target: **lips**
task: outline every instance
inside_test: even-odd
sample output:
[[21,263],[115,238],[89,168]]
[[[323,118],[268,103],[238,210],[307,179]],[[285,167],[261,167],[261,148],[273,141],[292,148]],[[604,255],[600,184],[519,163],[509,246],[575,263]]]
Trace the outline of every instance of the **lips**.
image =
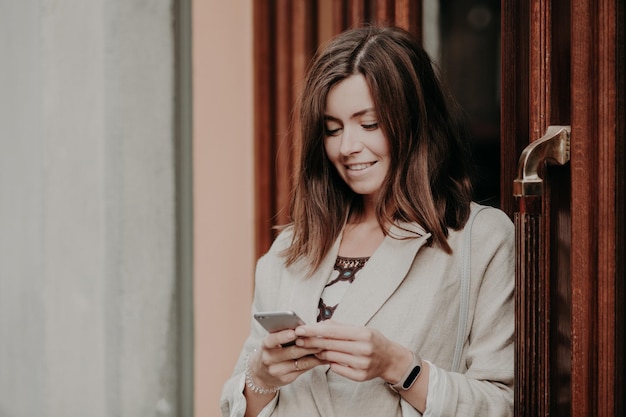
[[376,163],[374,162],[370,162],[368,163],[363,163],[346,165],[346,167],[348,170],[355,171],[360,171],[368,168],[374,165]]

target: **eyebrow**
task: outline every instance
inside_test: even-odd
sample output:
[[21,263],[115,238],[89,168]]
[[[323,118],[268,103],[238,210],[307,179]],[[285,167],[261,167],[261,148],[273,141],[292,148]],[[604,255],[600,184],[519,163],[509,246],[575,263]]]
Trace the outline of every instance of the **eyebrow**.
[[[375,108],[367,108],[362,110],[361,110],[351,115],[351,119],[359,117],[364,115],[370,112],[375,112]],[[335,121],[340,121],[339,119],[334,117],[330,115],[325,114],[324,116],[324,120]]]

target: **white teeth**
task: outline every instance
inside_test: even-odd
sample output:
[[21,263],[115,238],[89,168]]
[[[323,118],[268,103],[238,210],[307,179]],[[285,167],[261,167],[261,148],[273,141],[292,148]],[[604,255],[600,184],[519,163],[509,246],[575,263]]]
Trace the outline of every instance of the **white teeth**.
[[354,170],[356,171],[365,169],[375,164],[373,163],[364,163],[360,164],[349,165],[346,167],[350,170]]

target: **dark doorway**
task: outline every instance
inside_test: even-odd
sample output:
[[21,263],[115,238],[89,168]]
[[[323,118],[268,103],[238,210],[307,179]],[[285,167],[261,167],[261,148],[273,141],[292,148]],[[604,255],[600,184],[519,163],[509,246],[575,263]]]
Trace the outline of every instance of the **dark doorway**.
[[475,200],[481,203],[499,207],[500,203],[500,0],[440,0],[440,46],[441,50],[440,65],[442,76],[465,114],[468,124],[473,156],[477,166],[475,182]]

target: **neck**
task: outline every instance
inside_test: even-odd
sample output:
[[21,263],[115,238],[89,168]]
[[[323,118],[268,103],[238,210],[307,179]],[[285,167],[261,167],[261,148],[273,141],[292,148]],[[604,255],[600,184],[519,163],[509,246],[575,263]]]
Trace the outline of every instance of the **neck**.
[[363,216],[364,220],[370,221],[373,220],[377,220],[376,217],[376,207],[375,198],[370,195],[366,195],[368,196],[364,196],[364,209]]
[[376,213],[376,209],[374,199],[370,196],[364,196],[363,203],[363,209],[361,213],[357,216],[351,216],[347,223],[355,225],[358,224],[378,224],[378,219]]

